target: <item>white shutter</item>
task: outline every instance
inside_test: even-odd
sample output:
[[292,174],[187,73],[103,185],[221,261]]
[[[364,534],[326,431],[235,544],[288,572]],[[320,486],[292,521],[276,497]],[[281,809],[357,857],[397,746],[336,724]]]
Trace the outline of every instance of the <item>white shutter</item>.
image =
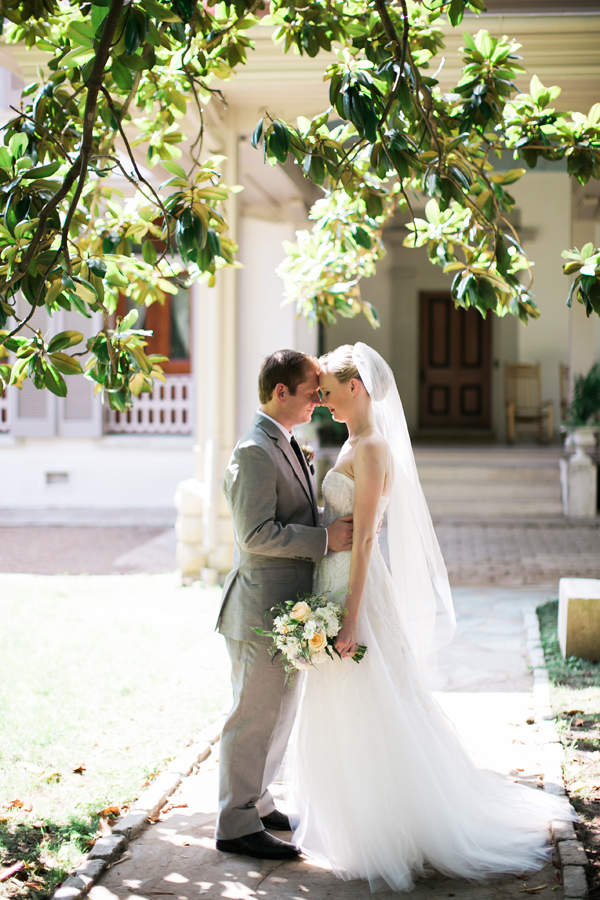
[[[37,390],[29,377],[23,383],[21,390],[14,387],[9,388],[10,420],[10,430],[13,435],[19,437],[53,437],[56,433],[57,409],[57,397],[47,390]],[[35,312],[29,323],[33,329],[40,329],[46,337],[57,331],[57,316],[51,318],[43,307],[39,307]],[[18,304],[19,315],[26,315],[31,308],[23,297],[19,297]],[[28,334],[28,329],[24,328],[24,333]]]
[[[102,435],[102,405],[100,399],[93,394],[93,383],[81,375],[65,376],[68,392],[66,398],[57,398],[58,418],[58,433],[64,437],[94,437]],[[92,319],[86,319],[76,312],[64,311],[59,331],[68,330],[83,332],[85,341],[99,330],[102,324],[102,316],[98,313],[93,315]],[[80,352],[85,346],[81,344],[64,352]]]

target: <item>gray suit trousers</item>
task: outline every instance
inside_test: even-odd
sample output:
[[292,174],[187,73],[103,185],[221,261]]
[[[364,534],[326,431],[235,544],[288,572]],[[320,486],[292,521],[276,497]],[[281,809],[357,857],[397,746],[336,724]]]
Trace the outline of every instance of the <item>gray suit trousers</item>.
[[268,644],[225,639],[232,666],[233,706],[225,723],[220,743],[219,788],[219,811],[216,827],[216,838],[223,840],[238,838],[264,829],[260,819],[275,808],[269,789],[281,767],[296,713],[303,673],[297,673],[293,687],[286,683],[286,674],[279,661],[271,665]]

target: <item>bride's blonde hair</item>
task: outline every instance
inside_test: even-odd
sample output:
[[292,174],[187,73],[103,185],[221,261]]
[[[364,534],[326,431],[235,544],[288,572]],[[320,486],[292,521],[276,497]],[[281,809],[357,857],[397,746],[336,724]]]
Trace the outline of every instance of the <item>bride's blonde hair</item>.
[[319,363],[322,368],[334,375],[340,383],[347,383],[353,378],[363,382],[353,359],[353,345],[347,344],[337,347],[336,349],[325,354],[319,358]]

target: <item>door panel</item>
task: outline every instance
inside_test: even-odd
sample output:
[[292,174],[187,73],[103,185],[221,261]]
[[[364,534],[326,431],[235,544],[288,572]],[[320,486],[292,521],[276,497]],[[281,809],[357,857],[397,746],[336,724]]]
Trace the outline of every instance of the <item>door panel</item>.
[[477,310],[456,309],[449,292],[431,292],[420,294],[420,376],[419,427],[424,428],[438,427],[457,428],[489,428],[491,424],[491,315],[485,321]]

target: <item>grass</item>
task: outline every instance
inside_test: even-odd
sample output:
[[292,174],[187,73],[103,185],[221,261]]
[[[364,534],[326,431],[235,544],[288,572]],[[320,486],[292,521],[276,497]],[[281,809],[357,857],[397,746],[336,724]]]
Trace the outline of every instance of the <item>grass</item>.
[[138,797],[145,784],[209,722],[227,706],[230,698],[228,662],[223,639],[213,632],[220,598],[220,589],[181,588],[175,575],[95,576],[50,576],[0,575],[0,609],[3,634],[0,677],[0,870],[22,860],[27,865],[16,877],[0,885],[0,897],[47,896],[80,859],[96,835],[99,812],[109,806],[123,807]]
[[565,786],[571,802],[581,817],[581,825],[577,826],[578,835],[586,848],[591,864],[588,874],[590,900],[600,900],[600,664],[571,657],[565,660],[561,656],[557,633],[558,601],[551,601],[538,608],[542,644],[550,681],[551,702],[560,739],[565,749],[564,762]]

